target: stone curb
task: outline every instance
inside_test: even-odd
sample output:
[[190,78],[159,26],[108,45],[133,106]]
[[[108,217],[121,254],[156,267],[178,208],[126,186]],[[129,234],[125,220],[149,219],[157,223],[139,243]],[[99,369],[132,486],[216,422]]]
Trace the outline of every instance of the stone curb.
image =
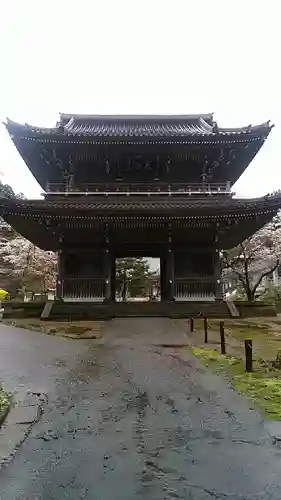
[[47,403],[47,396],[42,393],[27,392],[24,396],[14,402],[0,430],[0,469],[12,460],[19,448],[31,431],[33,426],[40,418],[43,412],[44,404]]

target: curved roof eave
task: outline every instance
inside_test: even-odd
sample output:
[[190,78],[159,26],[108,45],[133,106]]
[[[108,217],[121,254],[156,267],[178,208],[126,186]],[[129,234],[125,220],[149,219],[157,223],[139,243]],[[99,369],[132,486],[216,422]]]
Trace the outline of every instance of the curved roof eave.
[[119,137],[131,139],[135,137],[139,138],[154,137],[160,138],[161,136],[173,138],[178,137],[182,139],[196,136],[200,137],[216,139],[222,136],[229,137],[240,135],[245,137],[259,135],[266,137],[269,133],[273,126],[269,121],[258,125],[235,128],[226,128],[218,127],[211,114],[201,115],[84,115],[75,115],[61,114],[61,119],[55,127],[41,127],[18,123],[8,118],[6,125],[8,131],[11,136],[15,136],[27,138],[35,134],[35,138],[40,135],[49,136],[58,135],[62,137],[72,136],[99,137],[105,137],[109,138]]
[[129,196],[114,196],[102,197],[95,195],[85,197],[70,195],[57,199],[36,199],[32,200],[24,199],[10,199],[2,198],[0,205],[6,209],[11,209],[12,211],[16,208],[20,210],[45,209],[50,209],[59,210],[64,209],[87,210],[121,210],[125,208],[142,209],[146,212],[150,210],[159,209],[191,210],[196,210],[198,216],[202,215],[206,209],[210,216],[238,215],[249,212],[264,213],[268,211],[278,211],[281,207],[281,189],[280,191],[257,198],[216,198],[200,196],[195,197],[185,196],[177,196],[173,198],[165,196],[160,196],[152,200],[147,197],[140,200],[139,197]]
[[7,130],[11,136],[16,135],[22,136],[29,135],[29,133],[36,132],[42,134],[56,134],[60,131],[60,127],[44,127],[32,126],[26,123],[24,124],[16,122],[8,118],[7,117],[7,121],[5,124]]

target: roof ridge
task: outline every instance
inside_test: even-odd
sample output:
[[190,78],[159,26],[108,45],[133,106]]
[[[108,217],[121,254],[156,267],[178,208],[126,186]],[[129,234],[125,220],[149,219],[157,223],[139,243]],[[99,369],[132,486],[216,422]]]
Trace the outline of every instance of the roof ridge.
[[76,114],[60,113],[60,122],[64,123],[68,122],[71,118],[78,121],[80,120],[107,121],[111,121],[115,122],[122,121],[127,121],[128,123],[136,121],[142,121],[144,122],[153,120],[161,122],[162,121],[185,121],[198,120],[202,119],[205,121],[213,121],[213,117],[214,113],[184,114]]

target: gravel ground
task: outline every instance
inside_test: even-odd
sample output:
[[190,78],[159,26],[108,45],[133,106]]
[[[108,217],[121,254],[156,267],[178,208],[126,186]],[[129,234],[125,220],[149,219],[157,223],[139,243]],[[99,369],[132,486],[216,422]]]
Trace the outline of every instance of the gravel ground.
[[[2,326],[0,330],[0,377],[10,385],[48,392],[49,401],[42,419],[35,427],[12,462],[0,472],[0,499],[7,500],[74,500],[83,499],[100,500],[177,499],[231,499],[281,500],[281,450],[272,444],[259,415],[222,380],[204,369],[183,345],[187,339],[170,319],[138,319],[116,319],[106,325],[104,343],[97,344],[93,341],[71,341]],[[179,347],[161,347],[173,343]]]

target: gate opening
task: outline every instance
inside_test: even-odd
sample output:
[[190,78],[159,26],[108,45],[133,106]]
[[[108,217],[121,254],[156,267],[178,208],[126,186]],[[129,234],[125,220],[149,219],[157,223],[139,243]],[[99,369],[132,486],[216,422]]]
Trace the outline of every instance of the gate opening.
[[115,259],[115,302],[156,302],[161,300],[161,283],[160,262],[160,258],[150,257],[119,257]]

